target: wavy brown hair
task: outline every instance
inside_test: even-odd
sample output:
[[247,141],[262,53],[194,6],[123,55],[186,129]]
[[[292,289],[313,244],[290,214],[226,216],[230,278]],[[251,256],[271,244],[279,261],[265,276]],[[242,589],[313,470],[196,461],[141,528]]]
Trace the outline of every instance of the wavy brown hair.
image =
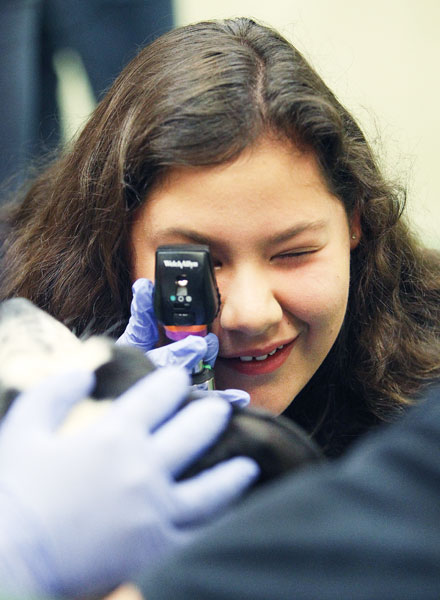
[[93,114],[75,143],[35,179],[19,204],[8,213],[1,297],[26,296],[76,331],[120,333],[129,316],[130,288],[129,230],[137,207],[148,200],[148,191],[172,166],[213,165],[230,161],[267,132],[293,141],[297,146],[314,150],[330,190],[343,201],[349,219],[356,213],[360,216],[363,237],[352,256],[349,304],[344,327],[326,362],[326,368],[373,414],[381,418],[416,395],[440,373],[440,278],[438,262],[419,246],[402,217],[404,194],[386,182],[362,132],[352,117],[298,51],[274,30],[244,18],[188,25],[165,34],[147,47],[126,67]]

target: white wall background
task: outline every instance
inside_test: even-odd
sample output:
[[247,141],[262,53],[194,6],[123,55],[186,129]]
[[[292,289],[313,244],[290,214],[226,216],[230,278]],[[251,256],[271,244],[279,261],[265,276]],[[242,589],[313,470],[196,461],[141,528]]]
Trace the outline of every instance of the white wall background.
[[[276,28],[299,48],[357,119],[380,156],[387,174],[408,186],[408,213],[426,245],[440,249],[440,0],[173,0],[178,25],[206,19],[240,16],[250,16]],[[54,60],[59,79],[59,94],[64,113],[65,138],[69,139],[85,121],[93,108],[94,98],[78,57],[67,49]]]
[[426,244],[440,249],[440,0],[292,0],[173,0],[178,24],[186,24],[197,20],[238,16],[250,16],[276,28],[301,50],[343,102],[355,115],[382,158],[388,174],[409,185],[408,212]]

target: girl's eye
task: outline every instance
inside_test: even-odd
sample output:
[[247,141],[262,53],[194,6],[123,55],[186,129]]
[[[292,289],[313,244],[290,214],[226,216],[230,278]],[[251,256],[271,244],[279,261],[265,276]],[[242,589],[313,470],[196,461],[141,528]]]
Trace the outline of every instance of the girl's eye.
[[214,270],[217,270],[221,268],[222,266],[222,265],[221,261],[217,260],[213,258],[212,260],[214,268]]
[[290,259],[294,260],[316,252],[316,250],[300,250],[302,251],[289,252],[281,254],[276,255],[273,259]]

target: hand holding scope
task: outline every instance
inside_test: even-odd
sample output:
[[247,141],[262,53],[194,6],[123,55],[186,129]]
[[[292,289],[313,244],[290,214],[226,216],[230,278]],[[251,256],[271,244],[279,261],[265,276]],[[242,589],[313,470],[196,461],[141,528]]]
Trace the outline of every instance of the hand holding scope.
[[[165,333],[168,338],[174,341],[181,339],[189,335],[196,335],[205,336],[208,332],[208,328],[218,313],[220,306],[220,296],[216,283],[209,247],[205,245],[176,244],[160,246],[156,251],[154,308],[157,320],[164,326]],[[202,363],[193,374],[193,385],[198,388],[207,389],[214,389],[214,379],[211,367]]]

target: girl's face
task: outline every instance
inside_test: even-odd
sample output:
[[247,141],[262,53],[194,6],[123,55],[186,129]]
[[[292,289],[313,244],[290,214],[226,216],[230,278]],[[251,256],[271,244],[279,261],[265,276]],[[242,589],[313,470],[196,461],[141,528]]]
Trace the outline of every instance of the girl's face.
[[330,350],[340,330],[346,310],[349,286],[350,251],[358,242],[360,231],[356,222],[350,226],[342,203],[327,189],[313,154],[301,152],[289,143],[264,138],[233,162],[218,166],[173,168],[162,185],[154,189],[136,217],[132,230],[133,278],[154,278],[155,249],[160,245],[178,243],[201,243],[209,245],[216,270],[216,276],[221,296],[221,310],[212,327],[220,342],[219,354],[215,367],[217,389],[240,388],[250,393],[252,405],[263,407],[277,414],[283,411],[314,374]]

